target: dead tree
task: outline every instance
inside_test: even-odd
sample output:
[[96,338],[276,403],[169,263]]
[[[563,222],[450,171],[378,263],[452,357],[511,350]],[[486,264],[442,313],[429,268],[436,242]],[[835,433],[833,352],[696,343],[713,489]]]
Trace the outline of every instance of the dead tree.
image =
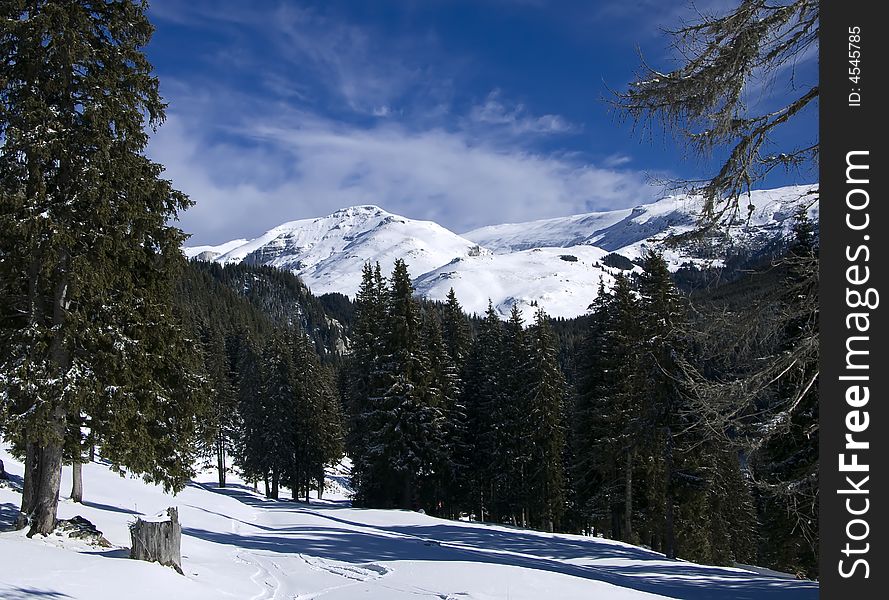
[[178,520],[178,511],[174,506],[166,510],[167,518],[157,521],[147,521],[137,518],[135,522],[130,525],[131,545],[130,559],[142,560],[150,562],[157,562],[162,565],[174,568],[178,573],[183,574],[181,566],[181,526]]

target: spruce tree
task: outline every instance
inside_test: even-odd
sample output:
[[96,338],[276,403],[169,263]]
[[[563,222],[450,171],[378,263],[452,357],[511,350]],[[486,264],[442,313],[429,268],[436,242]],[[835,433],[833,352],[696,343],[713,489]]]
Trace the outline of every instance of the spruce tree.
[[595,302],[593,325],[584,344],[585,358],[579,362],[584,372],[578,376],[576,440],[577,462],[575,470],[582,497],[595,520],[609,529],[611,537],[635,542],[633,527],[634,505],[634,477],[643,416],[639,399],[641,376],[639,370],[639,305],[629,277],[618,273],[612,291],[606,292],[602,283]]
[[263,481],[268,482],[268,459],[269,455],[266,432],[268,413],[263,397],[262,384],[263,386],[262,361],[252,339],[246,335],[242,335],[239,344],[236,364],[238,411],[241,417],[239,434],[237,439],[235,460],[246,480],[254,482]]
[[550,532],[555,530],[565,507],[563,458],[565,439],[563,424],[564,399],[566,394],[565,379],[557,361],[555,340],[546,315],[540,308],[535,315],[535,321],[529,332],[529,353],[526,396],[524,417],[530,425],[530,435],[527,441],[530,456],[526,475],[527,499],[532,525]]
[[164,120],[164,107],[152,69],[142,51],[153,33],[142,2],[4,2],[0,13],[0,165],[0,304],[6,308],[2,317],[2,386],[6,397],[7,432],[23,446],[26,465],[21,522],[30,522],[30,533],[49,533],[54,528],[65,433],[69,419],[86,413],[92,420],[106,459],[178,489],[190,474],[198,383],[192,372],[200,366],[170,307],[173,279],[184,263],[180,250],[184,234],[168,224],[190,201],[161,177],[162,167],[143,156],[148,139],[145,126],[156,127]]
[[199,428],[204,444],[204,454],[213,456],[216,464],[219,487],[226,487],[226,459],[231,452],[238,425],[237,397],[232,380],[231,368],[225,342],[225,337],[218,324],[213,323],[204,328],[202,337],[204,368],[209,384],[209,406]]
[[447,509],[451,515],[457,516],[460,510],[472,510],[469,495],[469,466],[472,461],[473,443],[469,437],[469,420],[463,387],[464,368],[471,344],[468,321],[452,288],[448,295],[442,318],[442,336],[447,356],[440,359],[445,365],[445,375],[449,385],[445,387],[444,408],[444,434],[448,464],[446,492]]
[[503,342],[499,368],[495,373],[500,393],[492,407],[495,432],[495,446],[493,468],[493,480],[498,504],[494,511],[502,516],[508,516],[514,524],[526,525],[527,519],[526,509],[528,497],[527,479],[531,458],[530,437],[533,424],[528,420],[527,392],[529,385],[528,344],[522,315],[517,305],[513,305],[509,317],[503,327]]
[[369,434],[371,430],[372,400],[382,396],[381,363],[384,352],[384,332],[388,291],[379,266],[366,263],[363,268],[361,285],[355,299],[355,317],[352,336],[353,340],[353,349],[348,368],[349,374],[348,398],[347,402],[349,425],[346,445],[353,462],[351,481],[355,494],[354,500],[358,504],[369,502],[376,494],[372,489],[381,483],[370,479]]
[[293,350],[290,337],[286,329],[281,328],[275,332],[263,353],[261,397],[262,407],[261,411],[264,437],[264,475],[268,480],[267,497],[277,499],[282,478],[286,478],[292,471],[295,451],[294,435],[297,430],[296,406],[298,397],[298,383],[293,358]]
[[497,408],[502,402],[502,394],[500,373],[503,343],[502,323],[489,300],[489,306],[468,354],[464,370],[462,394],[467,412],[467,444],[471,449],[470,461],[468,467],[471,501],[471,506],[478,509],[478,519],[483,520],[497,517],[493,512],[496,501],[494,478],[494,465],[498,445],[498,426],[495,416]]
[[397,258],[390,281],[386,322],[384,354],[380,361],[381,396],[370,398],[370,440],[368,454],[374,478],[380,486],[379,501],[384,505],[414,508],[422,495],[420,487],[435,472],[435,466],[441,462],[442,440],[441,433],[442,425],[441,408],[435,395],[429,386],[429,373],[428,358],[421,346],[419,310],[413,295],[413,288],[405,262]]

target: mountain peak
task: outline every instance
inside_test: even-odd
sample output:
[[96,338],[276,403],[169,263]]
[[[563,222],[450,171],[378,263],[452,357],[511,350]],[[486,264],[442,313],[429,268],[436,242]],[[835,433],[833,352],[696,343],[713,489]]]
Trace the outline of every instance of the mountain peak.
[[355,205],[357,206],[345,207],[337,210],[330,215],[330,217],[338,218],[351,217],[382,216],[385,215],[387,216],[391,214],[380,207],[376,205]]

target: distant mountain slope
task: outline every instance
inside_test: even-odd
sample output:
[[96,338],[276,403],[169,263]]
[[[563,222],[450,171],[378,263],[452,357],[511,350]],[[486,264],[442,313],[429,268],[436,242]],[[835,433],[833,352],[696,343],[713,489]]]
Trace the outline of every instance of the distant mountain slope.
[[[618,269],[602,266],[602,257],[613,252],[634,260],[664,237],[692,230],[702,208],[701,198],[679,195],[631,208],[522,223],[487,226],[460,236],[431,221],[418,221],[392,214],[374,205],[345,208],[325,217],[295,221],[281,225],[251,241],[238,240],[218,246],[202,246],[184,249],[189,257],[227,264],[240,263],[268,265],[294,272],[318,295],[334,291],[352,296],[358,291],[363,263],[379,261],[387,275],[397,257],[406,260],[419,294],[432,299],[443,299],[452,285],[467,312],[484,313],[489,299],[504,317],[514,304],[520,306],[529,320],[538,305],[554,316],[573,317],[584,313],[594,298],[600,277],[609,285]],[[793,215],[801,206],[806,208],[817,223],[817,197],[810,192],[814,186],[795,186],[772,190],[754,191],[748,201],[755,207],[748,220],[745,213],[708,242],[665,251],[665,257],[673,271],[688,263],[718,266],[727,249],[756,249],[783,237],[790,229]]]
[[268,265],[291,271],[300,276],[316,295],[333,292],[355,295],[360,283],[362,266],[367,261],[379,261],[385,273],[390,272],[396,258],[404,258],[413,274],[425,273],[457,257],[468,256],[476,245],[433,222],[413,220],[389,213],[377,206],[359,206],[339,210],[325,217],[288,222],[272,229],[256,239],[239,244],[231,243],[216,247],[202,247],[186,250],[186,254],[200,258],[201,252],[219,253],[207,258],[223,264],[240,263]]
[[617,270],[606,267],[600,262],[609,252],[592,246],[576,246],[568,248],[537,248],[504,254],[489,254],[458,259],[417,277],[414,283],[418,293],[430,299],[443,301],[452,287],[466,312],[481,314],[487,309],[489,299],[501,317],[506,318],[515,304],[521,309],[527,322],[531,319],[537,307],[543,308],[550,316],[570,318],[582,314],[596,296],[600,278],[609,286],[613,283],[613,275]]
[[[669,197],[630,209],[593,213],[522,223],[486,226],[461,235],[496,253],[505,253],[537,247],[566,247],[584,244],[631,256],[638,255],[639,245],[654,237],[661,238],[690,230],[699,219],[703,201],[698,197],[679,195]],[[730,227],[730,235],[737,242],[778,236],[789,227],[793,215],[799,207],[811,204],[813,185],[753,191],[748,202],[755,207],[748,223],[745,211]],[[809,210],[812,217],[817,221],[817,203]],[[742,198],[742,204],[748,201]]]

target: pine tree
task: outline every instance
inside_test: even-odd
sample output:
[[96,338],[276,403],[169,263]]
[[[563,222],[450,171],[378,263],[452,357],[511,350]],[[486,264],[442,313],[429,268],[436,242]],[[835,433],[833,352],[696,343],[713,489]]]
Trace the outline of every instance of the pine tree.
[[278,329],[263,352],[262,384],[261,389],[261,412],[264,436],[263,453],[263,474],[268,483],[267,496],[273,499],[278,499],[280,483],[292,472],[294,450],[294,433],[297,429],[297,420],[298,383],[293,358],[293,350],[288,332],[284,329]]
[[424,505],[431,506],[435,514],[457,515],[457,507],[464,492],[463,470],[466,417],[465,412],[459,402],[460,386],[459,373],[447,350],[437,315],[427,309],[422,315],[421,328],[421,345],[428,362],[428,380],[421,385],[426,391],[426,402],[438,410],[441,422],[434,430],[439,436],[434,473],[424,484],[425,500]]
[[21,522],[30,521],[30,533],[49,533],[54,528],[65,431],[70,417],[88,414],[108,460],[177,489],[183,486],[190,472],[199,383],[192,374],[200,365],[170,309],[172,283],[184,260],[179,249],[185,236],[167,223],[190,202],[161,177],[162,167],[145,158],[146,124],[155,128],[165,116],[152,68],[142,53],[152,34],[143,3],[40,2],[4,2],[0,12],[0,128],[0,268],[2,319],[2,385],[6,397],[7,433],[22,444],[26,465]]
[[644,254],[641,265],[643,270],[638,283],[640,297],[641,353],[639,368],[644,375],[642,395],[644,402],[643,439],[650,444],[653,457],[654,472],[662,481],[659,491],[663,499],[663,510],[652,508],[656,519],[663,515],[663,549],[668,558],[676,557],[674,524],[674,485],[676,466],[675,443],[683,428],[679,414],[682,409],[681,373],[676,359],[677,355],[684,352],[684,338],[687,334],[684,305],[662,256],[651,250]]
[[447,356],[440,359],[444,366],[444,375],[447,381],[444,400],[444,435],[448,465],[447,484],[445,485],[447,510],[450,515],[457,516],[461,510],[471,511],[469,476],[469,466],[472,460],[473,443],[469,436],[469,420],[463,389],[463,378],[466,361],[470,347],[470,339],[469,324],[452,288],[448,294],[442,318],[442,334]]
[[611,537],[635,542],[633,527],[634,505],[634,476],[643,415],[638,393],[640,388],[639,355],[639,306],[629,278],[623,274],[617,274],[612,291],[604,293],[604,284],[600,285],[599,295],[594,303],[594,322],[584,346],[585,356],[580,362],[582,373],[578,376],[576,441],[577,463],[575,470],[583,501],[587,504],[594,520],[601,524],[607,522]]
[[517,305],[513,305],[509,317],[503,327],[503,342],[499,368],[495,373],[500,393],[491,408],[495,431],[495,445],[493,467],[497,501],[494,510],[496,514],[509,517],[513,524],[526,525],[527,519],[526,509],[528,497],[527,479],[531,458],[530,440],[532,423],[528,420],[527,392],[530,382],[528,376],[529,349],[522,315]]
[[420,484],[434,473],[436,465],[441,463],[442,425],[441,409],[429,387],[428,357],[420,346],[420,324],[418,306],[413,297],[413,288],[405,262],[397,258],[390,281],[385,334],[385,352],[380,361],[381,396],[370,398],[370,439],[368,454],[374,473],[370,477],[377,480],[380,490],[379,503],[413,509],[421,495]]
[[233,384],[231,370],[224,336],[218,325],[212,324],[205,328],[202,338],[203,345],[204,369],[209,382],[210,390],[209,408],[201,421],[200,432],[205,444],[204,453],[215,457],[219,487],[226,487],[226,459],[231,451],[238,428],[237,398]]
[[453,288],[451,288],[447,295],[442,321],[442,335],[450,358],[458,372],[462,370],[469,350],[470,342],[470,331],[467,319],[457,298]]
[[563,424],[563,413],[566,390],[565,379],[557,362],[555,340],[544,311],[540,308],[535,315],[535,321],[529,332],[529,353],[525,410],[524,417],[531,426],[527,442],[530,453],[527,475],[527,502],[531,516],[531,523],[550,532],[554,531],[559,522],[565,504],[563,458],[565,439]]
[[462,394],[467,410],[467,446],[472,449],[468,469],[473,508],[478,508],[478,519],[483,520],[497,516],[491,514],[496,502],[495,489],[493,482],[495,474],[493,466],[496,459],[498,436],[495,413],[502,400],[499,373],[501,366],[503,339],[502,323],[489,300],[489,305],[476,337],[471,346],[464,369]]
[[296,331],[292,340],[295,389],[292,407],[293,411],[289,467],[284,473],[284,482],[292,488],[294,498],[301,496],[308,500],[313,484],[320,494],[323,490],[325,465],[340,458],[342,453],[342,420],[339,403],[330,374],[322,365],[309,337],[303,331]]
[[266,462],[265,409],[262,399],[262,361],[250,336],[242,335],[239,341],[236,363],[238,411],[241,417],[240,429],[236,444],[235,461],[247,481],[267,480],[268,471]]
[[348,407],[349,426],[346,445],[353,462],[351,481],[355,494],[354,501],[358,504],[366,503],[378,495],[373,488],[382,482],[369,480],[371,468],[368,436],[372,428],[370,420],[372,413],[371,399],[382,397],[383,391],[380,378],[382,357],[384,353],[384,330],[386,319],[386,303],[388,291],[378,263],[374,266],[367,262],[363,268],[361,285],[355,299],[355,319],[353,329],[353,350],[349,366]]

